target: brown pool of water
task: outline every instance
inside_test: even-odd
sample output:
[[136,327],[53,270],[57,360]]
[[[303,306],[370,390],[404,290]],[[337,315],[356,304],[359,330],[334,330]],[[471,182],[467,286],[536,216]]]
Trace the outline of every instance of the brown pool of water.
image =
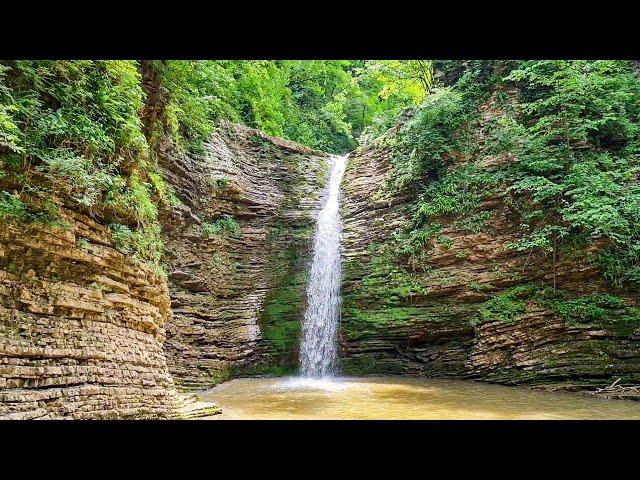
[[339,377],[332,380],[305,380],[294,377],[284,378],[249,378],[232,380],[200,393],[202,400],[217,403],[223,410],[223,415],[217,415],[212,419],[640,419],[640,401],[608,400],[568,393],[536,391],[520,387],[510,387],[473,381],[417,378],[413,377]]

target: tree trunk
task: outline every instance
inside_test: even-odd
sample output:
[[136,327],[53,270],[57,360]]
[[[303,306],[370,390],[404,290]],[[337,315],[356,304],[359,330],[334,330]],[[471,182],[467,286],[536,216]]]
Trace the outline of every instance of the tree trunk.
[[[153,60],[141,60],[139,63],[139,70],[142,76],[142,85],[145,92],[144,104],[142,114],[143,132],[148,142],[152,143],[153,130],[157,120],[162,121],[163,128],[166,132],[167,127],[164,112],[167,100],[162,94],[161,88],[160,77],[155,69]],[[165,59],[159,62],[166,63]]]

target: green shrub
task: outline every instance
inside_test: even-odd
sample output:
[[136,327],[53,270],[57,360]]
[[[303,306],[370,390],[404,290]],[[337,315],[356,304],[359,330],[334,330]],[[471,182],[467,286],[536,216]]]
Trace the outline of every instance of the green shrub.
[[606,294],[594,294],[565,301],[553,302],[551,304],[558,315],[565,320],[591,321],[601,320],[610,315],[612,309],[624,309],[626,305],[625,301],[617,297]]
[[20,199],[8,192],[2,191],[0,193],[0,218],[11,217],[18,219],[26,219],[28,215],[25,204]]
[[521,92],[516,118],[520,141],[510,147],[519,159],[511,171],[513,183],[507,192],[518,206],[515,210],[541,212],[539,216],[523,223],[523,238],[510,246],[519,250],[539,249],[551,252],[554,242],[561,244],[580,236],[591,238],[602,237],[609,239],[611,248],[599,258],[606,270],[605,275],[617,288],[638,286],[638,243],[640,239],[640,187],[635,180],[640,173],[640,81],[626,61],[523,61],[505,79],[518,87]]
[[229,180],[228,178],[223,176],[224,177],[215,178],[211,178],[209,179],[209,183],[212,188],[213,192],[219,192],[225,189],[229,184]]
[[530,285],[521,285],[509,289],[489,300],[483,304],[479,311],[480,318],[472,320],[472,324],[477,324],[483,321],[490,321],[511,322],[526,313],[526,300],[531,294],[534,287]]
[[202,233],[207,237],[212,236],[227,235],[227,234],[235,238],[239,237],[241,233],[240,227],[236,220],[229,216],[224,216],[213,223],[202,223]]
[[60,227],[67,228],[69,225],[59,222],[55,204],[46,201],[42,210],[34,212],[30,210],[17,196],[5,191],[0,191],[0,218],[5,218],[26,223],[37,223],[52,227]]
[[153,224],[133,230],[126,225],[118,224],[110,224],[109,227],[112,233],[112,238],[116,249],[126,255],[131,255],[135,260],[143,262],[148,262],[157,274],[161,276],[166,276],[166,268],[162,263],[163,244],[161,238],[161,229],[159,224],[153,222]]

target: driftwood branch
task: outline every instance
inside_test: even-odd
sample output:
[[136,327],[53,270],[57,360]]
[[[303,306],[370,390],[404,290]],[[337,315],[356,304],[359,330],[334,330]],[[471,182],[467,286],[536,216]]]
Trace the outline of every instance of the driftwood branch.
[[619,378],[610,385],[606,387],[597,389],[596,391],[592,392],[591,391],[592,395],[605,394],[640,394],[640,386],[626,386],[618,385],[622,378]]

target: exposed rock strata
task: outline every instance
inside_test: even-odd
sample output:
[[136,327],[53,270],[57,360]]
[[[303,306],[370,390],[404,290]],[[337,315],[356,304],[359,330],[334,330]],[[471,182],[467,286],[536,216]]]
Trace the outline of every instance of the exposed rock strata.
[[19,419],[52,418],[167,418],[176,415],[176,391],[167,367],[163,350],[164,329],[169,309],[169,301],[166,283],[146,266],[137,264],[114,248],[108,229],[85,216],[59,205],[59,216],[69,228],[57,229],[0,221],[0,408],[0,418]]
[[[300,321],[304,310],[308,253],[326,170],[326,155],[295,143],[265,135],[260,131],[224,122],[206,145],[206,153],[200,157],[181,155],[168,144],[160,147],[165,180],[173,186],[183,205],[163,215],[163,233],[167,260],[170,270],[169,277],[172,317],[167,328],[166,352],[172,375],[183,388],[205,388],[235,374],[280,373],[296,369],[299,344]],[[238,222],[241,231],[238,237],[225,233],[207,235],[205,227],[226,215]]]
[[[493,213],[480,233],[465,231],[451,218],[439,219],[442,235],[451,241],[446,244],[435,242],[426,263],[410,265],[383,260],[378,247],[388,241],[393,231],[409,218],[410,197],[389,194],[382,188],[387,174],[392,167],[390,149],[384,146],[373,146],[353,152],[349,159],[343,185],[344,257],[343,306],[340,337],[343,373],[407,373],[431,376],[471,377],[508,384],[522,384],[572,390],[605,385],[618,375],[634,385],[640,378],[640,325],[613,316],[595,325],[570,325],[535,303],[528,304],[526,314],[512,323],[490,321],[476,325],[481,304],[509,287],[534,282],[553,283],[551,258],[507,249],[506,244],[516,240],[517,225],[511,224],[502,197],[485,198],[480,209]],[[590,254],[602,246],[596,240],[586,250],[560,255],[556,268],[557,287],[576,295],[607,292],[608,288]],[[482,106],[480,123],[476,128],[480,152],[475,161],[488,170],[513,159],[506,156],[497,157],[483,154],[482,124],[502,114],[494,101]],[[637,305],[639,298],[627,295],[629,303]]]

